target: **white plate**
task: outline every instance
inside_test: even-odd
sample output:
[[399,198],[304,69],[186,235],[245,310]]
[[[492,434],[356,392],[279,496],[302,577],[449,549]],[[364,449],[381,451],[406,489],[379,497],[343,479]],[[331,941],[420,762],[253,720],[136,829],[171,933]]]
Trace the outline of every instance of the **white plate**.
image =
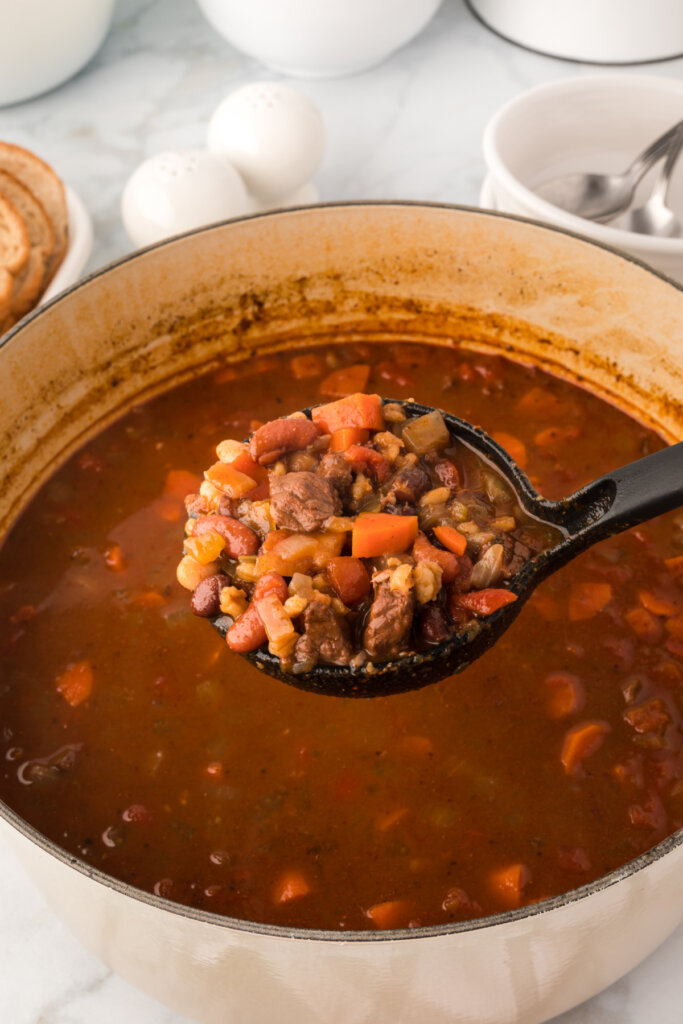
[[57,272],[38,302],[38,307],[51,300],[79,279],[91,253],[93,241],[93,228],[90,216],[83,202],[73,189],[65,184],[65,189],[68,217],[69,242],[65,256]]

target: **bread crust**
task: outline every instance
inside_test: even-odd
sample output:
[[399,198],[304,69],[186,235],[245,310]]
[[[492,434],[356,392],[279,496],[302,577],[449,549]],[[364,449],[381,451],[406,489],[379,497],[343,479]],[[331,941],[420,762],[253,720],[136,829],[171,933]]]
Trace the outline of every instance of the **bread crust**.
[[62,261],[68,244],[68,216],[64,186],[61,180],[48,164],[30,151],[10,143],[0,141],[0,169],[10,173],[32,192],[43,207],[52,224],[55,237],[54,247],[47,260],[47,268],[43,288],[49,283]]

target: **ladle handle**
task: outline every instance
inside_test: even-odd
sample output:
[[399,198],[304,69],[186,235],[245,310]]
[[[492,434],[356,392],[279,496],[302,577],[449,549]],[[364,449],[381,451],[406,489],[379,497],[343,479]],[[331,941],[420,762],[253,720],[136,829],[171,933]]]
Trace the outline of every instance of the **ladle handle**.
[[566,500],[564,524],[570,534],[576,534],[581,537],[583,547],[587,547],[604,537],[615,534],[683,505],[683,441],[606,474]]

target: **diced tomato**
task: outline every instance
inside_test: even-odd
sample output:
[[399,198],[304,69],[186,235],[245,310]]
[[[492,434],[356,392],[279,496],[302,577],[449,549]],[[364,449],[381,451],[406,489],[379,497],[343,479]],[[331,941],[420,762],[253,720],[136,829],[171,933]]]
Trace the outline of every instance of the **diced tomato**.
[[477,615],[486,616],[516,601],[517,595],[508,590],[493,588],[458,594],[455,603]]
[[380,484],[386,481],[392,473],[391,464],[381,453],[373,449],[354,444],[344,451],[344,457],[355,470],[367,470]]
[[368,572],[363,563],[359,558],[351,556],[338,556],[330,559],[326,570],[329,581],[340,599],[346,605],[354,605],[365,599],[369,595],[371,588],[371,580]]
[[74,708],[90,697],[93,688],[94,678],[93,670],[89,661],[83,660],[69,665],[64,672],[57,677],[56,684],[57,692]]
[[611,585],[606,583],[590,582],[585,582],[572,585],[570,593],[568,611],[569,620],[573,622],[580,621],[590,618],[603,610],[612,599],[613,595]]
[[418,516],[402,516],[383,513],[360,515],[355,521],[352,533],[352,556],[359,558],[401,553],[411,547],[418,533]]
[[385,425],[382,409],[382,401],[379,395],[357,393],[341,399],[335,402],[313,408],[312,413],[312,419],[324,433],[332,433],[348,427],[355,427],[372,431],[383,430]]
[[601,721],[591,721],[578,724],[569,730],[565,735],[560,759],[566,773],[575,774],[579,772],[585,759],[595,753],[602,745],[607,734],[610,730],[609,724]]
[[357,364],[341,368],[334,371],[324,378],[320,385],[320,394],[331,397],[342,397],[365,391],[370,375],[370,366],[366,364]]

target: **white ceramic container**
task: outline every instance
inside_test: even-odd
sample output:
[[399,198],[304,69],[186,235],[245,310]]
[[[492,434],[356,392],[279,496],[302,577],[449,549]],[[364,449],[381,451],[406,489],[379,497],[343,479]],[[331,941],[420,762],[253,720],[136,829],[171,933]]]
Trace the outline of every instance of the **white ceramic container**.
[[[0,350],[0,537],[55,465],[125,408],[194,373],[250,351],[352,336],[391,340],[400,335],[438,343],[465,336],[493,351],[513,350],[522,358],[582,378],[588,387],[633,410],[670,440],[683,439],[683,367],[678,349],[683,332],[683,291],[632,261],[563,232],[490,213],[442,206],[363,203],[286,211],[213,226],[136,254],[80,283],[4,337]],[[173,904],[110,878],[64,852],[0,803],[0,828],[50,905],[79,938],[117,973],[175,1010],[205,1024],[425,1024],[539,1024],[597,993],[650,954],[683,920],[683,829],[636,860],[589,886],[530,907],[462,924],[382,932],[308,931],[242,922]]]
[[513,0],[467,0],[468,4],[487,26],[511,41],[548,55],[582,61],[611,64],[621,64],[654,61],[683,54],[683,4],[678,0]]
[[233,46],[270,67],[289,75],[308,77],[332,77],[352,74],[379,63],[418,34],[430,20],[440,5],[440,0],[308,0],[196,0],[212,26]]
[[[537,86],[516,96],[495,113],[486,126],[483,138],[484,158],[491,177],[491,187],[497,209],[554,224],[629,253],[676,280],[683,281],[683,239],[646,236],[620,229],[621,217],[605,225],[571,215],[539,197],[535,190],[543,181],[565,173],[583,171],[603,173],[622,172],[649,143],[683,117],[683,79],[624,73],[606,73],[563,79]],[[669,204],[683,216],[683,160],[675,170],[669,193]],[[646,200],[658,167],[647,174],[636,193],[634,206]]]
[[0,106],[20,102],[52,89],[77,73],[94,55],[100,47],[109,28],[115,0],[60,0],[54,3],[43,0],[0,0]]

